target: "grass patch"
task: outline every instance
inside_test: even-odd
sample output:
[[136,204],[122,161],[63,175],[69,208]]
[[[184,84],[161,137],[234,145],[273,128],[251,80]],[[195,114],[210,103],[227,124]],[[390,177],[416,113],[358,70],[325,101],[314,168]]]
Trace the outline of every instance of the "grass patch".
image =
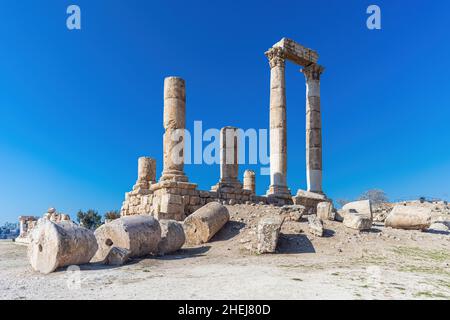
[[427,266],[405,265],[407,266],[401,266],[398,271],[405,272],[418,273],[422,273],[438,275],[443,275],[450,276],[450,270],[443,268],[439,267]]
[[450,261],[450,252],[442,250],[429,250],[423,249],[416,247],[397,247],[393,249],[394,253],[401,256],[412,258],[415,260],[428,261],[433,260],[431,261],[441,262]]

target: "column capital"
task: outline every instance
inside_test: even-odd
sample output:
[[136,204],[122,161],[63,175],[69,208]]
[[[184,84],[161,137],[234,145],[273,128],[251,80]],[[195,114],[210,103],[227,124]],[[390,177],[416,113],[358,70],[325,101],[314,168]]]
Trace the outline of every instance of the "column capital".
[[285,67],[285,60],[286,56],[285,51],[283,48],[276,47],[272,48],[265,52],[266,57],[270,60],[269,61],[270,67],[273,68],[277,66],[284,67]]
[[320,77],[323,72],[324,72],[325,68],[322,66],[314,63],[304,68],[300,71],[305,75],[307,81],[308,80],[320,80]]

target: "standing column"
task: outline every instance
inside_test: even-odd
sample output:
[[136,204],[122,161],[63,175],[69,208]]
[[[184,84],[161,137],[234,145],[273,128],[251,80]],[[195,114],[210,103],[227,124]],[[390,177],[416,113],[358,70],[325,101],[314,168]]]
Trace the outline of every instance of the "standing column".
[[140,188],[143,189],[149,189],[150,185],[156,181],[156,160],[152,158],[148,157],[140,157],[138,160],[138,178],[136,183],[134,187],[134,189]]
[[164,83],[164,126],[165,130],[163,142],[164,156],[163,172],[160,181],[170,180],[183,182],[187,182],[188,180],[184,173],[184,158],[185,112],[185,103],[186,99],[185,90],[185,81],[178,77],[166,77]]
[[272,48],[265,53],[269,60],[271,71],[270,98],[270,171],[271,183],[267,196],[290,197],[290,192],[287,186],[287,182],[286,178],[287,172],[287,135],[286,112],[285,72],[285,54],[283,48]]
[[222,128],[220,132],[220,178],[219,183],[212,187],[213,190],[217,190],[225,187],[228,188],[236,188],[241,189],[242,185],[238,178],[239,169],[238,158],[238,143],[239,139],[238,135],[239,133],[238,128],[228,126]]
[[244,172],[243,187],[244,189],[252,192],[252,194],[255,194],[256,190],[255,185],[255,172],[251,170],[247,170]]
[[313,192],[322,193],[322,144],[321,121],[320,98],[320,77],[324,69],[321,65],[313,64],[302,70],[306,79],[306,160],[307,182],[307,190]]

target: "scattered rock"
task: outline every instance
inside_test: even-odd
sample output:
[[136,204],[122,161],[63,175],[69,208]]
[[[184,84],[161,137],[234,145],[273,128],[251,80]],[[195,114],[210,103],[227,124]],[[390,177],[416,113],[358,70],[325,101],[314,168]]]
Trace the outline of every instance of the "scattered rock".
[[261,254],[266,253],[275,253],[277,245],[280,231],[283,221],[282,217],[276,216],[269,216],[271,217],[266,217],[262,219],[258,222],[257,231],[257,252]]
[[423,230],[428,228],[431,224],[431,209],[424,207],[412,206],[396,205],[387,217],[385,221],[385,226],[399,229],[414,230]]
[[108,265],[120,266],[123,265],[129,260],[131,252],[127,249],[114,246],[113,246],[102,263]]
[[186,237],[186,243],[192,245],[199,245],[207,242],[229,221],[230,217],[227,208],[220,204],[215,202],[211,202],[196,211],[185,219],[183,225]]
[[317,217],[318,217],[322,220],[327,220],[334,221],[335,219],[335,211],[331,202],[320,202],[317,206]]
[[362,200],[360,201],[356,201],[345,204],[342,208],[342,210],[352,212],[352,210],[356,211],[358,214],[367,216],[368,217],[372,220],[373,218],[371,201],[369,200]]
[[323,236],[323,224],[322,220],[318,217],[314,215],[310,215],[308,218],[309,227],[309,231],[314,235],[321,237]]
[[357,214],[351,213],[353,214],[346,214],[344,217],[343,223],[346,227],[357,230],[370,230],[372,226],[372,220],[368,217],[365,215],[361,214]]
[[292,221],[296,222],[300,221],[305,212],[306,208],[304,206],[300,205],[285,205],[280,208],[279,214],[287,214],[287,220]]

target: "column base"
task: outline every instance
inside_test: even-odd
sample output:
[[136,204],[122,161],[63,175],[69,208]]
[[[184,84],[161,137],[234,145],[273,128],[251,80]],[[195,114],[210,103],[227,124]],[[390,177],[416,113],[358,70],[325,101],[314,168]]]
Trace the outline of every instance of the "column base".
[[290,190],[287,186],[285,186],[271,185],[266,193],[267,197],[274,197],[282,199],[291,199],[292,197]]
[[240,191],[244,188],[243,187],[242,183],[238,180],[236,179],[237,180],[224,181],[220,181],[215,185],[211,187],[211,191],[226,192],[231,192]]
[[188,182],[188,177],[181,171],[170,171],[168,172],[163,172],[161,177],[159,181],[169,181],[184,182]]

